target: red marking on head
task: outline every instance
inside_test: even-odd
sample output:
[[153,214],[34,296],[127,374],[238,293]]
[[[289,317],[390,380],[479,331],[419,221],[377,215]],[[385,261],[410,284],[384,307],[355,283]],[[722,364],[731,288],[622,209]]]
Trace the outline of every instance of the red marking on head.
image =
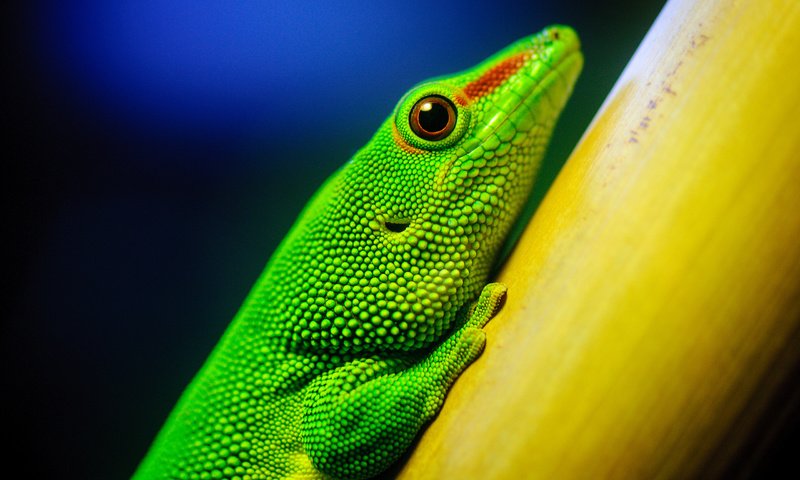
[[398,130],[396,124],[392,123],[392,136],[395,144],[407,153],[416,154],[424,153],[424,151],[416,148],[410,145],[403,139]]
[[470,99],[474,100],[490,93],[496,88],[504,83],[507,79],[518,71],[525,63],[529,57],[530,52],[522,52],[506,59],[493,66],[477,79],[467,84],[463,91]]

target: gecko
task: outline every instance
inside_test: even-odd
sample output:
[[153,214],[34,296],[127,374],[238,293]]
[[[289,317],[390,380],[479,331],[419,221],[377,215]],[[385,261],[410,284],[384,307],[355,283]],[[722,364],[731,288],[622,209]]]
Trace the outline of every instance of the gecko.
[[583,64],[578,36],[570,27],[555,25],[515,42],[468,70],[419,83],[404,95],[370,141],[321,185],[275,252],[216,347],[185,390],[133,476],[134,480],[181,479],[361,479],[376,475],[397,461],[441,408],[451,384],[483,352],[487,338],[482,328],[504,304],[506,286],[486,282],[500,251],[529,194],[553,128],[572,91]]

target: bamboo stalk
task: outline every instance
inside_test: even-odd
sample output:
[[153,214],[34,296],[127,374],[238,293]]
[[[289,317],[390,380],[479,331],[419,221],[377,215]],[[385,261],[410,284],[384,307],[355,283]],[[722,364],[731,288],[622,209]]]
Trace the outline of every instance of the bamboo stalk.
[[487,326],[487,351],[455,384],[439,417],[430,425],[399,478],[656,478],[715,477],[729,474],[739,456],[748,455],[757,427],[770,419],[769,405],[800,359],[800,81],[800,3],[793,0],[670,0],[643,42],[552,187],[500,275],[510,289],[504,310]]

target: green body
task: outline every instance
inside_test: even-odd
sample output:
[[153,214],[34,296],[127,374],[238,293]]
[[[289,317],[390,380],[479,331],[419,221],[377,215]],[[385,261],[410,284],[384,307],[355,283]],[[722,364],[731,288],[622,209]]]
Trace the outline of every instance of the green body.
[[[485,286],[489,271],[529,192],[555,122],[570,93],[583,63],[576,34],[570,28],[557,26],[520,40],[470,70],[413,87],[367,145],[358,152],[319,189],[276,252],[218,345],[183,395],[134,476],[135,480],[172,479],[363,478],[383,471],[402,455],[420,430],[438,411],[452,382],[482,351],[486,338],[481,328],[499,306],[506,288],[496,283]],[[443,134],[427,135],[421,125],[432,126],[453,119]],[[425,117],[432,97],[440,117]],[[412,120],[422,104],[419,124]]]

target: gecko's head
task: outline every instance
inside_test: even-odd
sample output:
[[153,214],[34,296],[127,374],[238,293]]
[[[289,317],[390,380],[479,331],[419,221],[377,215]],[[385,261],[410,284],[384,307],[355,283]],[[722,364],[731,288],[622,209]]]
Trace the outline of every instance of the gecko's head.
[[315,332],[291,324],[293,339],[316,347],[348,351],[420,349],[436,342],[452,325],[456,310],[477,294],[485,280],[495,256],[528,196],[537,169],[555,123],[570,94],[583,62],[576,33],[568,27],[554,26],[520,40],[471,69],[420,84],[407,93],[372,140],[347,163],[321,194],[325,204],[315,216],[316,258],[322,258],[313,279],[324,278],[329,288],[340,288],[340,293],[319,290],[324,300],[309,298],[299,304],[315,310]]
[[454,75],[436,78],[418,85],[405,95],[396,108],[391,125],[394,142],[397,148],[411,155],[442,158],[446,156],[454,166],[460,158],[468,157],[475,158],[486,157],[485,152],[495,152],[488,157],[504,157],[510,160],[516,157],[525,157],[520,163],[531,164],[529,155],[507,155],[505,149],[498,152],[496,145],[523,145],[527,142],[542,143],[541,136],[546,140],[556,120],[568,98],[582,66],[582,56],[577,35],[570,27],[552,26],[539,33],[519,40],[473,68]]

